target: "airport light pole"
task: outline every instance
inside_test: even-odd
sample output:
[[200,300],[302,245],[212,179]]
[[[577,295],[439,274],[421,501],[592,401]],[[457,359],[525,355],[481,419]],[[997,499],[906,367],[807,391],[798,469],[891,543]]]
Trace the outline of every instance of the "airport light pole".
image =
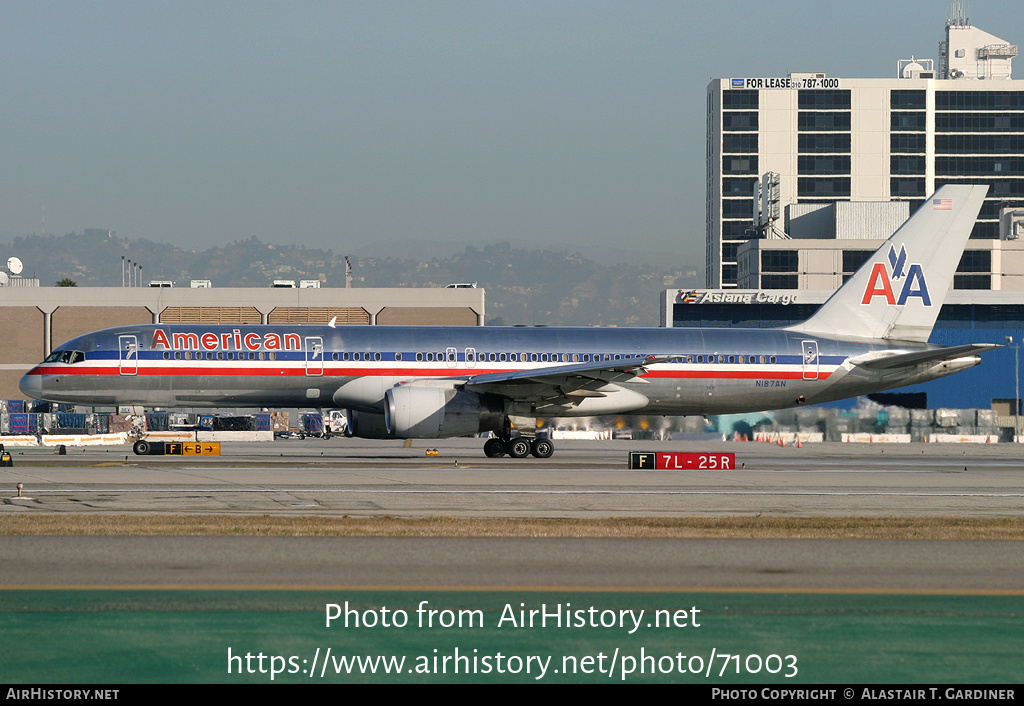
[[1020,344],[1013,346],[1013,336],[1006,336],[1005,339],[1008,345],[1012,347],[1014,351],[1015,367],[1015,389],[1014,412],[1014,426],[1015,436],[1014,441],[1017,441],[1020,434],[1020,394],[1019,369],[1019,356]]

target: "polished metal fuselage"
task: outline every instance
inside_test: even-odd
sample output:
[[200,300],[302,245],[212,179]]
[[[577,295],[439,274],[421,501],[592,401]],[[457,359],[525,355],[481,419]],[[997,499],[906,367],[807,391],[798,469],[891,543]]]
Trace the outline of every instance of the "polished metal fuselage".
[[[84,360],[75,363],[47,362],[34,367],[22,380],[22,390],[31,397],[57,402],[96,406],[133,405],[168,408],[257,407],[341,407],[371,412],[382,412],[386,390],[400,384],[460,384],[482,373],[544,369],[579,363],[654,357],[661,362],[645,365],[645,372],[631,381],[616,383],[617,389],[630,391],[618,410],[615,395],[585,398],[560,406],[558,416],[582,416],[597,413],[636,412],[671,415],[711,414],[765,410],[829,401],[934,379],[977,364],[976,355],[939,366],[925,363],[910,370],[868,372],[850,364],[849,359],[879,351],[912,351],[930,347],[925,344],[891,341],[821,338],[782,329],[747,329],[480,327],[193,325],[154,324],[106,329],[70,340],[57,349],[84,352]],[[529,414],[551,409],[536,400],[508,400],[508,414]]]

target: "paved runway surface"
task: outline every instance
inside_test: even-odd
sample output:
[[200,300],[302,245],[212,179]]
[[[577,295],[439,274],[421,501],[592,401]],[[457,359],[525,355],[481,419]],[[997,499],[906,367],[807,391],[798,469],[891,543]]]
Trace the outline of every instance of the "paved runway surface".
[[[730,515],[828,515],[1017,517],[1024,506],[1024,472],[1015,446],[865,445],[821,444],[798,449],[759,444],[707,444],[652,442],[566,442],[551,460],[484,459],[476,440],[445,440],[430,444],[333,439],[226,445],[220,458],[124,457],[124,449],[77,451],[58,457],[49,450],[15,451],[15,467],[0,469],[1,513],[199,513],[519,517],[568,517]],[[0,546],[6,565],[0,585],[381,586],[644,588],[748,588],[814,590],[982,591],[1019,590],[1024,584],[1024,543],[828,540],[502,539],[132,537],[7,537]],[[710,472],[626,471],[628,451],[735,451],[738,470]],[[13,497],[17,481],[25,485],[23,498]],[[426,448],[439,448],[438,456],[425,456]]]
[[379,588],[530,588],[710,590],[752,589],[849,591],[972,592],[1016,591],[1019,596],[1024,583],[1023,542],[939,541],[662,539],[362,538],[152,537],[8,537],[1,540],[5,570],[0,575],[0,586],[186,587]]
[[[281,514],[588,518],[618,516],[769,515],[806,516],[828,515],[1016,517],[1024,506],[1024,468],[1017,445],[897,445],[809,444],[800,449],[755,443],[707,444],[659,442],[561,442],[555,459],[486,459],[475,440],[420,441],[407,448],[401,442],[336,439],[275,442],[271,444],[225,444],[223,457],[127,456],[125,448],[72,450],[64,457],[45,449],[15,450],[15,468],[0,468],[1,512],[83,512],[236,513]],[[728,471],[627,471],[628,451],[727,451],[736,453],[737,469]],[[14,497],[17,482],[24,484],[23,498]],[[438,448],[438,456],[425,456],[427,448]]]

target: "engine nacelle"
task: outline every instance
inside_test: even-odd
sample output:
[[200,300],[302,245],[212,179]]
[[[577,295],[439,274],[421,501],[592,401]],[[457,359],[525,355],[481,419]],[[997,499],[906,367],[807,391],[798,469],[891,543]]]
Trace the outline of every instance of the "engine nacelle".
[[384,414],[380,414],[353,410],[346,410],[348,422],[345,432],[346,436],[363,438],[376,439],[393,438],[387,428]]
[[387,428],[395,438],[439,438],[465,436],[487,431],[501,431],[504,419],[504,410],[501,401],[476,394],[440,387],[407,385],[388,389],[385,394],[385,415]]

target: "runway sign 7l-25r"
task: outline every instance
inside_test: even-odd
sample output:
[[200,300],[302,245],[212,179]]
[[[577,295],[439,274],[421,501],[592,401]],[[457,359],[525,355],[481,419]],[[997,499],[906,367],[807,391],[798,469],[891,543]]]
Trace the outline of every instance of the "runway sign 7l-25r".
[[629,457],[629,469],[642,470],[731,470],[735,468],[735,453],[671,452],[630,452]]

